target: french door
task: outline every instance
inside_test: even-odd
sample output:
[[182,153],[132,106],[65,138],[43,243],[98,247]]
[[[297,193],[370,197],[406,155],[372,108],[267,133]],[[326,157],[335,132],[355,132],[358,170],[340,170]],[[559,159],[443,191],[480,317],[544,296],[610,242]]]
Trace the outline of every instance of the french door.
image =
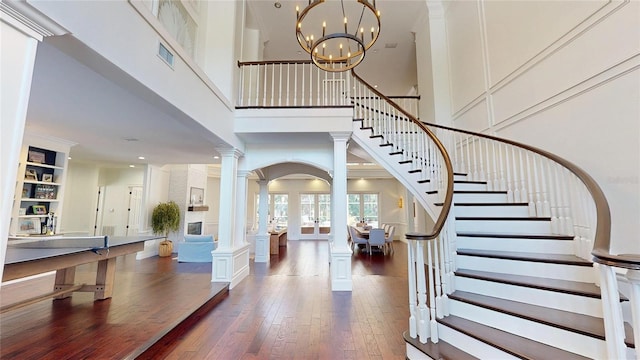
[[331,222],[331,195],[327,193],[302,193],[300,196],[300,222],[301,226],[300,231],[300,239],[327,239],[330,232]]

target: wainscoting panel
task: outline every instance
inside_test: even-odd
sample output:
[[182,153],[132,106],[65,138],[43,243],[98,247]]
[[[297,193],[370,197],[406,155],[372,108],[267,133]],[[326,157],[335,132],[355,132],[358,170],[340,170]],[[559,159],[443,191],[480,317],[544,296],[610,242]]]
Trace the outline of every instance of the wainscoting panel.
[[636,2],[622,4],[620,9],[611,8],[611,12],[605,14],[602,19],[587,30],[579,34],[574,38],[508,83],[493,92],[493,99],[495,124],[511,120],[528,109],[564,92],[568,91],[584,82],[637,55],[640,51],[640,41],[631,41],[630,38],[640,39],[640,31],[637,26],[637,15],[640,11],[640,3]]
[[483,2],[487,37],[487,49],[490,67],[490,86],[494,85],[524,65],[552,44],[563,40],[561,38],[609,2],[603,0],[597,1],[487,1]]

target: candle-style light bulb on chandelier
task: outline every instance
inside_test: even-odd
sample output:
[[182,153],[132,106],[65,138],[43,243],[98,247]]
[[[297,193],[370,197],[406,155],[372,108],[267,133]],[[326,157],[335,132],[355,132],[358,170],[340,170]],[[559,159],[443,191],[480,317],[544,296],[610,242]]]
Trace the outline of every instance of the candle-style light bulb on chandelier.
[[[380,11],[376,9],[375,0],[348,0],[345,8],[345,0],[340,0],[337,7],[338,1],[309,0],[307,7],[302,10],[296,5],[296,37],[301,47],[310,55],[314,64],[325,71],[336,72],[349,70],[358,65],[364,58],[366,51],[371,48],[378,38],[380,31]],[[328,16],[329,12],[335,18],[323,19],[320,16]],[[324,8],[333,4],[333,8]],[[370,32],[364,30],[370,28]],[[322,3],[324,7],[319,7]]]

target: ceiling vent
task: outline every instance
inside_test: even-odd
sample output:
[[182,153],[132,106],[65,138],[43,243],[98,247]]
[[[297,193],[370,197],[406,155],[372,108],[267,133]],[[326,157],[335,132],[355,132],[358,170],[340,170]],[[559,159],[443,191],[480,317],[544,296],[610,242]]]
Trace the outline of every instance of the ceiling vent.
[[159,42],[158,55],[160,58],[172,68],[173,68],[174,62],[174,57],[173,53],[170,52],[168,48],[164,46],[161,42]]
[[386,43],[385,46],[385,48],[389,48],[391,49],[396,48],[398,44],[396,43]]

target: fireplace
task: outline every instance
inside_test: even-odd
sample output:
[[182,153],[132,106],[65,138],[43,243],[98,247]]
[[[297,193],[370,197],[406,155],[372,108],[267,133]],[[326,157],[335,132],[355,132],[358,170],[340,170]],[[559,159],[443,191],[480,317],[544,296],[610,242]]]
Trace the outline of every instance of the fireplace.
[[201,235],[202,233],[202,222],[193,222],[187,224],[187,234],[192,235]]

